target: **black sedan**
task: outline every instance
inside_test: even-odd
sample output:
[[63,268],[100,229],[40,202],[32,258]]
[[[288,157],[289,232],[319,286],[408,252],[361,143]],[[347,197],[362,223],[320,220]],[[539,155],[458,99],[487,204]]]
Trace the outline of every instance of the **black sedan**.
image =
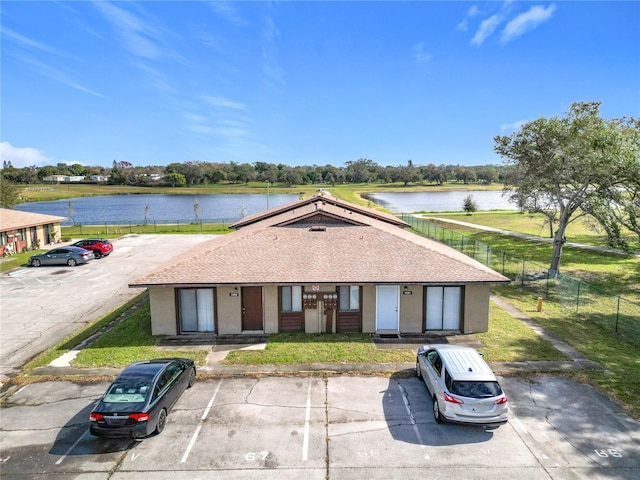
[[165,427],[167,414],[186,388],[191,387],[195,379],[196,371],[193,360],[182,358],[165,358],[133,363],[125,368],[107,390],[90,414],[90,433],[95,436],[119,438],[142,438],[154,433],[160,434]]
[[75,266],[92,260],[96,257],[92,251],[73,246],[67,246],[65,247],[55,248],[44,253],[32,256],[29,259],[29,265],[33,267],[38,267],[42,265],[62,265]]

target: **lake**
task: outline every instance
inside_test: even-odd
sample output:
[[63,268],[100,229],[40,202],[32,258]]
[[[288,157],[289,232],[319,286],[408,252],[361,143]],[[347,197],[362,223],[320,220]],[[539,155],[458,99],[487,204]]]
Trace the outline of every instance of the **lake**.
[[[13,207],[18,210],[60,216],[70,218],[61,225],[81,224],[86,225],[116,224],[118,225],[145,224],[145,210],[148,206],[146,223],[192,223],[196,222],[195,201],[199,204],[198,219],[204,223],[229,223],[251,214],[267,209],[267,194],[224,194],[190,195],[137,194],[130,195],[93,196],[54,201],[25,203]],[[503,198],[501,191],[439,191],[435,192],[414,192],[368,193],[363,197],[396,213],[407,213],[419,211],[462,211],[464,199],[468,194],[473,197],[480,210],[515,210],[515,207]],[[298,200],[298,194],[270,194],[268,200],[270,209]]]
[[123,225],[145,223],[145,210],[148,205],[146,223],[193,223],[197,220],[194,205],[197,200],[199,206],[198,217],[202,223],[228,223],[238,220],[244,216],[266,210],[268,201],[269,208],[280,206],[298,200],[298,194],[270,194],[267,201],[267,194],[230,194],[184,195],[141,194],[139,195],[121,195],[82,197],[64,200],[26,203],[13,206],[16,210],[60,216],[70,218],[61,225],[81,224],[85,225],[114,224]]
[[422,211],[429,212],[463,211],[464,200],[468,195],[472,196],[479,210],[517,210],[516,206],[508,202],[502,195],[502,190],[492,191],[447,191],[370,193],[361,195],[365,198],[396,213],[409,213]]

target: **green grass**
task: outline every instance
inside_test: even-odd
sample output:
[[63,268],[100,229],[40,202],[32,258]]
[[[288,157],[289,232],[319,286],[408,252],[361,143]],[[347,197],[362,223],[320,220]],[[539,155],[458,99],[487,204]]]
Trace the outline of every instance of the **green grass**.
[[100,367],[123,367],[135,361],[165,357],[183,357],[193,359],[197,365],[203,365],[208,352],[204,350],[183,351],[179,350],[158,350],[157,346],[163,336],[151,336],[151,322],[149,304],[145,302],[145,305],[134,312],[124,320],[106,332],[87,348],[83,349],[72,363],[72,366],[81,368]]
[[132,299],[113,311],[80,329],[40,354],[25,365],[24,372],[28,372],[37,367],[49,364],[53,360],[79,345],[84,341],[101,330],[105,329],[122,315],[131,313],[136,306],[142,303],[148,302],[148,293],[144,292]]
[[[616,400],[636,419],[640,419],[640,336],[639,329],[635,330],[636,334],[623,336],[612,334],[609,324],[591,316],[585,316],[569,312],[558,304],[545,302],[542,312],[537,312],[534,300],[531,296],[515,288],[501,286],[496,289],[500,295],[539,323],[546,330],[572,346],[587,358],[601,364],[606,370],[580,373],[576,375],[580,380],[588,382]],[[640,324],[640,317],[635,321]]]
[[489,332],[474,334],[483,344],[482,352],[486,361],[499,362],[511,362],[553,360],[566,361],[570,360],[566,355],[555,349],[551,343],[537,334],[524,323],[517,320],[494,303],[490,302]]
[[[537,236],[543,238],[550,238],[549,225],[545,222],[546,218],[541,214],[532,214],[513,211],[481,211],[473,214],[444,212],[432,212],[428,216],[461,221],[468,223],[491,227],[514,232]],[[607,247],[606,242],[606,236],[602,230],[597,228],[584,217],[568,224],[566,238],[570,242]],[[631,247],[640,250],[640,245],[637,241],[637,236],[626,230],[622,234],[631,241]]]
[[5,257],[0,260],[0,272],[8,272],[15,269],[28,266],[28,261],[29,257],[43,252],[46,250],[33,250],[14,254],[8,257]]
[[[634,302],[640,303],[640,285],[637,280],[640,276],[640,257],[595,251],[577,247],[565,246],[562,253],[560,268],[561,273],[580,280],[606,291],[614,293]],[[434,223],[463,234],[468,238],[482,242],[498,250],[539,265],[544,269],[549,268],[553,248],[551,244],[543,242],[524,239],[507,235],[484,232],[471,228],[434,221]]]
[[389,350],[378,350],[368,334],[300,334],[274,334],[270,336],[265,350],[257,351],[251,350],[233,351],[229,353],[223,363],[229,365],[249,365],[272,364],[276,365],[291,364],[307,364],[330,363],[345,364],[356,363],[380,363],[413,362],[415,358],[415,351],[407,349]]
[[192,223],[156,224],[151,223],[147,224],[113,225],[85,225],[65,226],[61,227],[61,235],[64,241],[70,241],[90,237],[97,237],[113,239],[127,234],[225,234],[233,231],[228,228],[229,223],[224,224],[218,223]]

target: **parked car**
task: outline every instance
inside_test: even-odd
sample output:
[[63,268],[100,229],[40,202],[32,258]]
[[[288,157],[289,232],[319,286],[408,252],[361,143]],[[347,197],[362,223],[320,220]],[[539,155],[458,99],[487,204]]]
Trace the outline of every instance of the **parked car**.
[[508,422],[508,398],[501,388],[494,374],[479,352],[472,348],[446,344],[444,345],[424,345],[417,350],[416,367],[417,376],[424,380],[433,402],[433,416],[438,423],[451,422],[482,424],[496,424]]
[[96,257],[92,251],[77,247],[71,246],[67,246],[65,247],[56,248],[43,253],[29,257],[28,264],[34,267],[38,267],[42,265],[62,265],[75,266],[92,260]]
[[133,363],[124,369],[107,390],[90,414],[90,433],[95,436],[118,438],[142,438],[154,433],[160,434],[165,428],[167,415],[171,408],[186,389],[191,387],[195,381],[196,371],[193,360],[182,358],[166,358]]
[[113,245],[110,240],[106,239],[96,238],[92,238],[88,239],[84,239],[77,242],[71,245],[93,251],[96,259],[98,259],[104,256],[108,256],[113,250]]

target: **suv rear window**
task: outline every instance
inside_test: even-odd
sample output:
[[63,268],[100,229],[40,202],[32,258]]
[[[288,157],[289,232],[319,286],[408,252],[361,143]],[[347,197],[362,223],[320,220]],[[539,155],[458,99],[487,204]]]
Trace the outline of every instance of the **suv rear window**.
[[485,398],[498,396],[502,394],[502,391],[498,383],[493,381],[482,382],[474,381],[453,381],[449,390],[453,394],[470,398]]

